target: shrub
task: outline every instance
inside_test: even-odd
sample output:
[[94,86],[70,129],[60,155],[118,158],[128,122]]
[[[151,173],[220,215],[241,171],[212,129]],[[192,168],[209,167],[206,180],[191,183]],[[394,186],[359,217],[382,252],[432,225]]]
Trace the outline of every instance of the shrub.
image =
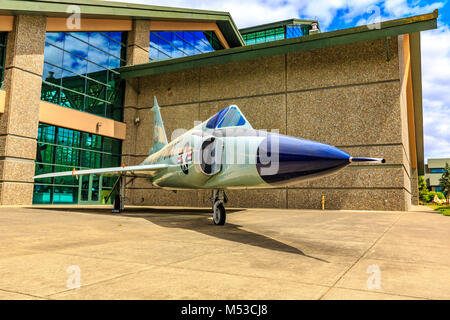
[[439,181],[443,191],[446,193],[448,200],[450,197],[450,165],[447,163],[446,162],[445,171]]
[[429,191],[425,197],[425,201],[428,202],[432,202],[434,199],[434,197],[436,193],[435,191],[430,191],[430,193]]
[[425,202],[431,202],[435,199],[434,198],[436,194],[440,200],[445,199],[445,195],[441,192],[429,191],[425,197]]
[[420,200],[424,202],[426,202],[428,198],[428,194],[429,190],[428,190],[426,182],[424,176],[419,176],[418,179],[419,197]]
[[444,198],[445,200],[445,195],[441,192],[437,192],[436,194],[438,195],[439,199],[443,200]]

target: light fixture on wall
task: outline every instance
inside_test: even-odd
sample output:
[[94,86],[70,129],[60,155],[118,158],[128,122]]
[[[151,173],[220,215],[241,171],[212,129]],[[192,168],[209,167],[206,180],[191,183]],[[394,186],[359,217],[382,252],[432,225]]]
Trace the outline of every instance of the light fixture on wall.
[[135,126],[136,125],[139,125],[140,123],[140,118],[138,117],[136,117],[134,121]]

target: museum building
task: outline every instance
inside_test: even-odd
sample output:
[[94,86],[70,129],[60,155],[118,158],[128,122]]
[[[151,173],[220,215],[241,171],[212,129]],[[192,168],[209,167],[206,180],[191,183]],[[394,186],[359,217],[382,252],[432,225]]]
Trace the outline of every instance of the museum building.
[[[238,30],[230,13],[102,1],[68,1],[64,0],[20,1],[0,0],[0,205],[63,204],[105,204],[116,179],[100,176],[50,178],[34,182],[32,176],[43,173],[138,164],[148,155],[153,136],[153,97],[157,95],[169,140],[175,129],[193,127],[196,121],[203,121],[230,104],[237,104],[255,129],[278,130],[282,133],[335,145],[353,156],[385,157],[387,164],[354,164],[332,176],[273,190],[230,191],[228,195],[231,207],[319,208],[324,195],[329,209],[404,210],[417,201],[417,176],[424,171],[420,32],[436,28],[438,12],[365,26],[321,33],[318,20],[291,19]],[[145,179],[135,179],[125,186],[129,205],[153,205],[209,206],[209,193],[205,191],[181,191],[175,193],[155,188]]]

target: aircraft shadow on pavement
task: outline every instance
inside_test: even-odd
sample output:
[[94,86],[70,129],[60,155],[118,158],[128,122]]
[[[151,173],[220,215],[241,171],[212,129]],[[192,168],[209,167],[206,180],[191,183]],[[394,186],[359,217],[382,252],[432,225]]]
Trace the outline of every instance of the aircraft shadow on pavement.
[[[111,213],[111,209],[95,208],[69,208],[45,208],[45,210],[78,212],[92,214],[113,215],[145,219],[159,226],[167,228],[179,228],[198,232],[213,237],[225,240],[276,251],[300,255],[323,262],[329,263],[328,261],[315,257],[306,254],[299,249],[264,235],[243,229],[242,225],[233,224],[228,222],[223,226],[213,226],[211,219],[211,209],[193,209],[189,208],[185,209],[159,208],[127,208],[122,214],[115,214]],[[232,214],[243,210],[227,209],[227,214]]]

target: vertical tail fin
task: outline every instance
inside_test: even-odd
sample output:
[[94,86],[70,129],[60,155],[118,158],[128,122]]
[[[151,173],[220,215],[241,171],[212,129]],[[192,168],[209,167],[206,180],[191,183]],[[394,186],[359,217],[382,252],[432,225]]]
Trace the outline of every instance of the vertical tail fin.
[[160,108],[158,104],[156,96],[154,98],[154,105],[151,111],[153,111],[154,115],[154,124],[153,143],[152,147],[150,150],[150,154],[152,154],[160,150],[166,145],[168,144],[163,122],[160,111]]

